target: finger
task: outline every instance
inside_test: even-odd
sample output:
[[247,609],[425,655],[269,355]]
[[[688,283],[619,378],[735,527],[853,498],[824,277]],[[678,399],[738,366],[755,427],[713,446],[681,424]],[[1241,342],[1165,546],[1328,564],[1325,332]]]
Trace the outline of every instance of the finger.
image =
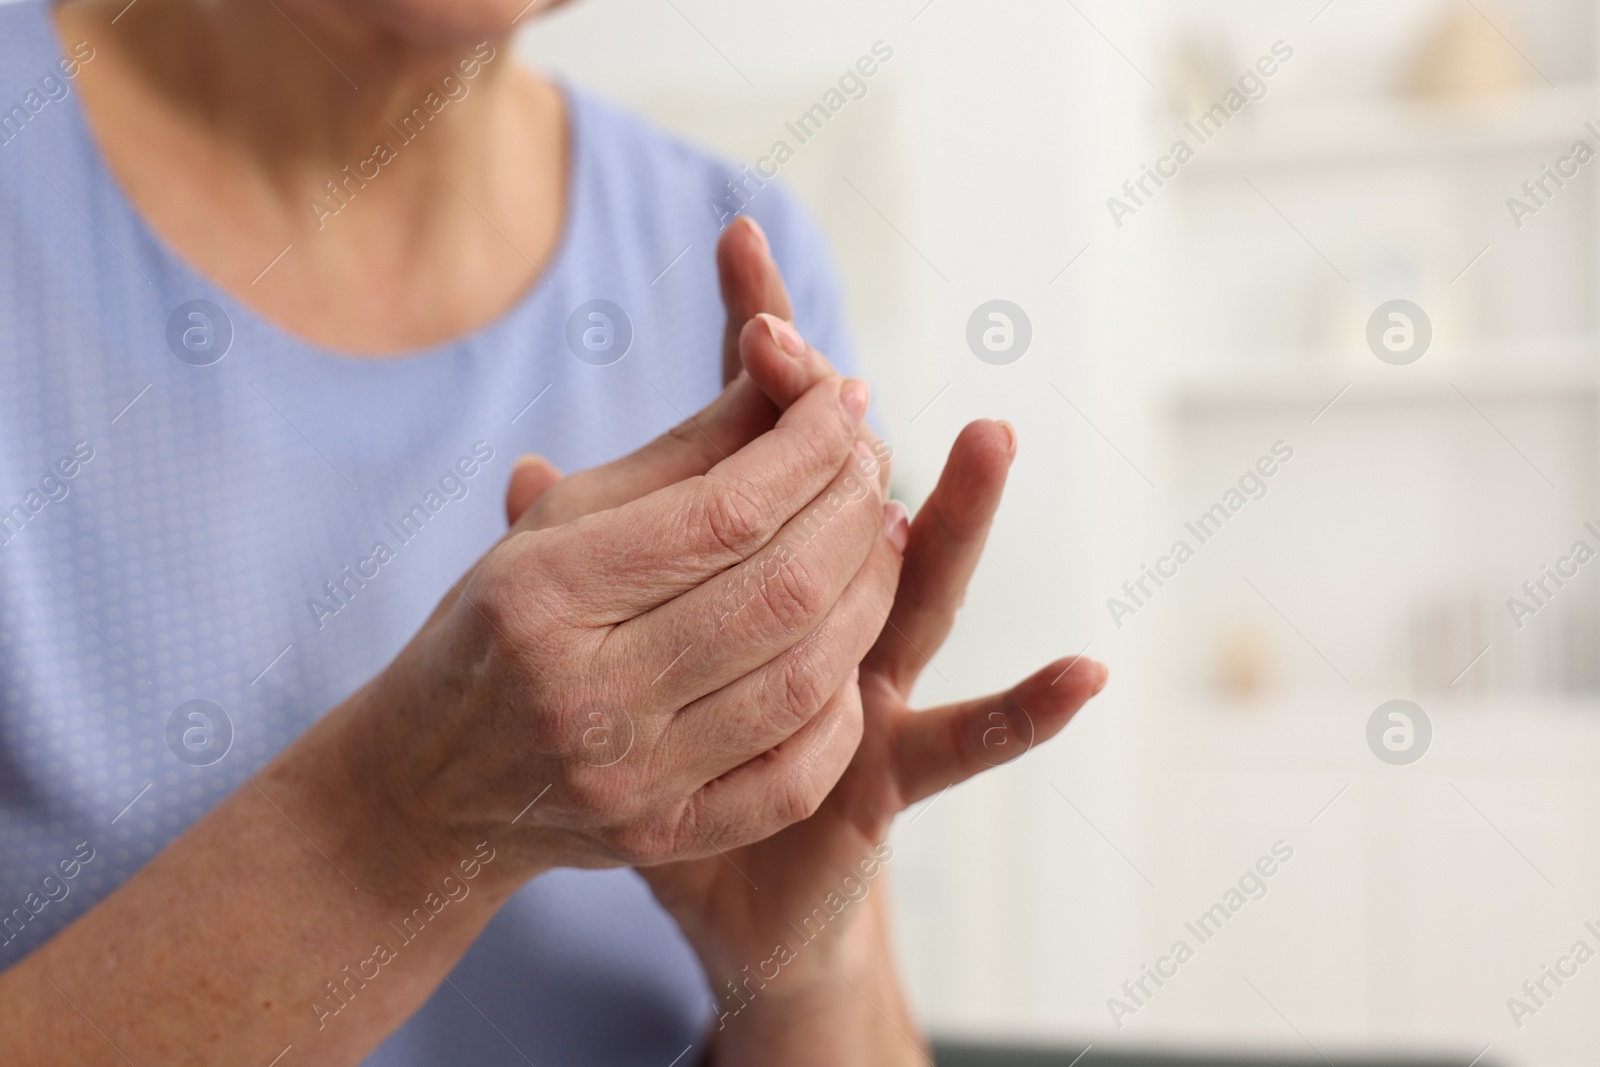
[[[746,380],[741,380],[738,341],[742,327],[756,314],[767,311],[786,319],[792,314],[789,298],[763,232],[753,219],[741,216],[726,229],[718,245],[718,267],[724,303],[728,310],[723,359],[727,389],[713,404],[637,451],[614,462],[573,475],[558,499],[531,517],[527,528],[544,529],[590,513],[615,507],[682,480],[701,474],[772,426],[780,411]],[[530,506],[520,497],[511,521],[514,525]],[[782,406],[787,407],[804,389],[791,393]],[[812,377],[810,385],[833,372]],[[525,497],[530,503],[539,493]]]
[[552,486],[562,479],[561,471],[543,457],[535,455],[524,455],[518,459],[514,465],[506,500],[508,524],[514,526],[527,510]]
[[610,463],[571,475],[562,490],[530,513],[519,513],[525,529],[543,529],[564,524],[582,516],[621,506],[657,490],[703,474],[771,428],[779,416],[779,410],[747,376],[737,377],[712,404],[641,448]]
[[712,848],[725,850],[763,839],[814,814],[846,771],[861,739],[863,726],[861,696],[857,685],[847,684],[827,702],[824,709],[786,740],[703,786],[684,809],[691,841],[697,838]]
[[[545,529],[643,497],[653,491],[702,474],[773,426],[780,414],[812,385],[836,373],[825,359],[814,353],[807,361],[802,381],[794,375],[785,376],[781,404],[774,404],[770,390],[756,386],[748,375],[738,375],[713,404],[642,448],[616,461],[571,475],[560,493],[545,499],[536,512],[526,514],[522,529]],[[763,363],[783,357],[785,344],[803,353],[810,351],[791,325],[784,320],[764,315],[750,321],[764,334]],[[887,470],[881,475],[887,485]],[[887,450],[875,449],[882,457]]]
[[740,678],[800,643],[824,621],[883,534],[885,502],[873,482],[848,464],[835,480],[794,516],[761,552],[659,607],[616,628],[608,637],[605,655],[638,671],[637,664],[659,665],[646,692],[638,694],[641,706],[672,713]]
[[[739,351],[746,372],[779,409],[786,409],[817,382],[837,373],[828,359],[806,342],[792,324],[778,317],[763,313],[746,323],[739,337]],[[864,421],[858,433],[881,463],[880,484],[886,488],[889,483],[889,450]]]
[[1015,433],[1007,424],[982,419],[967,426],[958,437],[936,487],[913,521],[900,588],[884,631],[863,665],[890,677],[903,698],[907,696],[924,666],[945,640],[983,550],[1015,452]]
[[808,636],[772,660],[729,685],[689,705],[671,721],[663,742],[666,765],[683,767],[686,773],[712,778],[786,740],[812,719],[850,678],[882,627],[899,578],[902,554],[909,530],[904,506],[894,502],[885,509],[882,535],[844,592],[821,623]]
[[1053,663],[1005,693],[910,715],[894,748],[895,774],[904,807],[988,769],[1007,763],[1057,734],[1086,702],[1104,688],[1108,675],[1107,669],[1095,660],[1073,657]]
[[[777,425],[700,477],[678,482],[618,508],[586,516],[540,535],[538,558],[554,591],[571,588],[588,590],[585,602],[570,605],[588,624],[603,625],[628,621],[697,587],[762,550],[787,523],[838,478],[852,452],[854,437],[868,399],[865,383],[834,378],[818,384],[780,418]],[[605,576],[604,586],[597,588],[596,576]]]
[[740,216],[725,229],[718,243],[717,262],[722,295],[727,314],[723,350],[723,381],[731,381],[740,371],[739,336],[745,324],[758,313],[769,313],[787,321],[793,318],[791,301],[765,235],[758,224],[747,216]]
[[744,324],[738,339],[738,349],[742,366],[775,403],[782,407],[790,405],[817,381],[837,372],[826,357],[808,344],[793,325],[779,316],[761,312]]

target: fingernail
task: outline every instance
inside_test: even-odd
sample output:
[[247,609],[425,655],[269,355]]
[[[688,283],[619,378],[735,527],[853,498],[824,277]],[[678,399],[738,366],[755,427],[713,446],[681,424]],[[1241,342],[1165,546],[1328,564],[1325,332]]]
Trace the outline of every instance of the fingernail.
[[870,389],[862,379],[846,379],[841,387],[840,398],[843,405],[857,425],[864,418],[870,398]]
[[1015,458],[1017,452],[1018,442],[1018,437],[1015,429],[1008,421],[1002,420],[998,420],[998,424],[1004,432],[1007,438],[1007,454],[1009,458]]
[[1104,689],[1108,681],[1109,675],[1109,668],[1097,661],[1090,661],[1090,670],[1092,690],[1091,695],[1096,695]]
[[884,533],[899,553],[905,551],[909,538],[909,512],[902,502],[895,500],[886,504],[884,516]]
[[748,216],[743,216],[756,239],[764,254],[771,258],[771,247],[763,229],[757,221]]
[[764,321],[774,342],[790,357],[797,358],[805,354],[807,350],[807,344],[792,324],[785,320],[767,313],[762,313],[758,316]]

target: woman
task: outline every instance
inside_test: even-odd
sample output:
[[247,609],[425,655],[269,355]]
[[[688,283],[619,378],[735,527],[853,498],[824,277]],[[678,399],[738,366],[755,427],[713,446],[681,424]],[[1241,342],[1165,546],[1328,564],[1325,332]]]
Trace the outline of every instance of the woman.
[[1057,662],[1005,695],[915,716],[903,701],[947,631],[993,516],[1016,442],[1001,422],[968,426],[916,523],[885,498],[885,451],[862,425],[867,393],[818,354],[845,352],[837,300],[817,235],[776,191],[719,236],[704,205],[733,173],[594,101],[513,66],[508,36],[545,6],[512,0],[29,0],[0,10],[0,508],[0,891],[0,1062],[30,1063],[916,1064],[924,1054],[888,952],[883,907],[887,829],[897,811],[1056,731],[1105,681],[1098,664]]

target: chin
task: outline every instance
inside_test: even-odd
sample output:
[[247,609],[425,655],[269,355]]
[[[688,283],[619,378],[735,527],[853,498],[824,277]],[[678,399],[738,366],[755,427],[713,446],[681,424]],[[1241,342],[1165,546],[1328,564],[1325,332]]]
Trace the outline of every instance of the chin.
[[351,19],[374,26],[416,44],[463,44],[504,37],[540,15],[564,4],[568,0],[535,0],[530,7],[529,0],[338,0],[335,6],[344,8]]

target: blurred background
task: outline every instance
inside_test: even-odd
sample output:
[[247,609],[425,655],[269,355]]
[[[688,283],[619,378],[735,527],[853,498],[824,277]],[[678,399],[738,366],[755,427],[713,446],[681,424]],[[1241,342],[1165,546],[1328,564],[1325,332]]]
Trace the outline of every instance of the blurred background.
[[[957,632],[921,685],[927,703],[999,689],[1053,657],[1085,650],[1112,666],[1111,687],[1054,742],[903,817],[894,836],[897,933],[919,1010],[938,1036],[1054,1044],[1071,1054],[1160,1049],[1294,1055],[1319,1062],[1388,1054],[1543,1067],[1594,1062],[1600,964],[1559,963],[1580,939],[1599,948],[1600,832],[1600,567],[1572,556],[1576,541],[1600,550],[1596,230],[1600,28],[1589,0],[1190,0],[864,0],[756,4],[718,0],[591,0],[537,23],[522,40],[524,59],[586,85],[735,160],[753,163],[782,138],[797,150],[781,171],[832,237],[881,426],[898,453],[897,492],[915,506],[926,494],[960,425],[980,415],[1011,419],[1022,441],[1007,500]],[[880,41],[893,57],[802,146],[787,129]],[[1293,855],[1204,945],[1188,928],[1279,843]],[[1162,985],[1137,981],[1182,939],[1195,951]],[[1402,720],[1368,721],[1389,700],[1409,700]],[[1239,480],[1278,447],[1271,478]],[[1220,503],[1225,517],[1195,534],[1187,525]]]

